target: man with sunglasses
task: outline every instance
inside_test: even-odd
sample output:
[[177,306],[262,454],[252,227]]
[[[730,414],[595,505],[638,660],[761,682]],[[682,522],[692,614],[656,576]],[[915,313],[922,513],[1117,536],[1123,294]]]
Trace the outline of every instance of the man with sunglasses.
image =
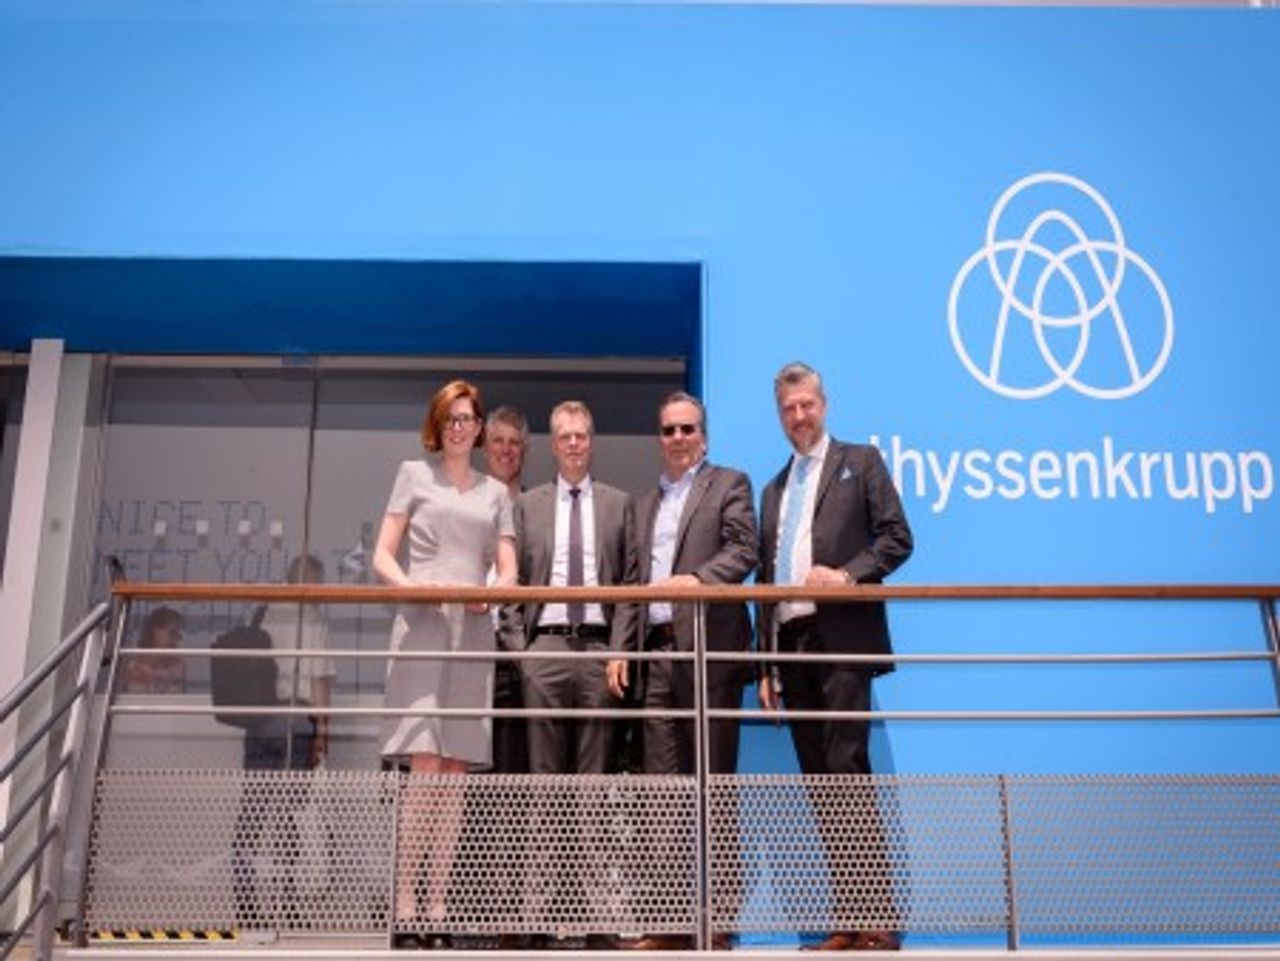
[[[683,391],[670,394],[659,408],[659,446],[663,469],[657,485],[638,499],[635,518],[640,583],[677,587],[741,583],[757,564],[757,530],[750,479],[742,472],[708,463],[705,410],[698,399]],[[611,693],[620,698],[641,662],[642,702],[645,709],[692,709],[695,703],[693,662],[660,660],[640,662],[610,661],[607,675]],[[643,765],[645,774],[694,774],[696,733],[693,721],[668,718],[645,718],[643,732]],[[695,604],[655,602],[640,605],[638,635],[647,651],[694,651]],[[745,604],[709,604],[706,609],[705,649],[715,651],[748,651],[753,633]],[[706,705],[710,708],[740,709],[744,687],[755,679],[749,662],[709,662]],[[708,766],[711,773],[734,773],[737,763],[739,727],[737,720],[716,720],[710,726]],[[629,945],[636,950],[679,950],[693,947],[688,935],[652,934]],[[717,933],[714,947],[728,948],[728,936]]]

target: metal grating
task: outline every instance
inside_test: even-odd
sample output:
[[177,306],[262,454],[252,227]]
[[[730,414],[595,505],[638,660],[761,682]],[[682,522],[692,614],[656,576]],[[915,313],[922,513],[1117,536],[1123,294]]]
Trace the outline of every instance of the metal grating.
[[[685,777],[496,775],[449,777],[343,771],[109,770],[100,773],[90,845],[87,922],[91,930],[264,928],[313,933],[388,930],[392,903],[401,901],[395,928],[459,934],[542,933],[568,937],[597,933],[693,933],[698,919],[699,800],[694,779]],[[735,775],[710,777],[706,802],[710,920],[714,932],[771,932],[885,928],[933,934],[1003,932],[1014,916],[1021,934],[1260,934],[1280,931],[1280,777],[1116,778]]]
[[[1007,924],[999,784],[994,778],[930,778],[879,776],[760,776],[712,776],[709,794],[711,841],[712,921],[714,931],[765,931],[896,930],[955,932],[1002,930]],[[741,851],[732,839],[742,837]],[[737,820],[739,831],[727,830]]]
[[1021,929],[1027,932],[1185,934],[1207,932],[1280,932],[1280,777],[1122,777],[1018,778],[1008,781],[1014,830],[1013,862]]
[[[412,917],[401,902],[395,929],[479,934],[545,933],[563,936],[650,930],[694,931],[696,790],[692,779],[671,777],[419,776],[358,772],[113,770],[100,774],[90,844],[87,923],[91,929],[270,928],[285,931],[341,931],[387,929],[390,892],[410,892]],[[448,883],[432,886],[432,872],[446,867]]]
[[[400,930],[475,933],[545,933],[562,937],[652,930],[693,932],[695,924],[696,832],[696,789],[692,778],[657,776],[588,776],[490,775],[480,776],[407,778],[403,784],[398,822],[397,893],[416,886],[417,916],[407,919],[402,899],[396,926]],[[432,839],[450,835],[448,824],[457,825],[448,885],[431,884],[431,864],[446,867],[449,853],[432,849]]]
[[369,930],[384,922],[392,834],[393,784],[378,773],[325,771],[107,770],[99,775],[90,843],[86,922],[91,930],[266,928],[309,932]]

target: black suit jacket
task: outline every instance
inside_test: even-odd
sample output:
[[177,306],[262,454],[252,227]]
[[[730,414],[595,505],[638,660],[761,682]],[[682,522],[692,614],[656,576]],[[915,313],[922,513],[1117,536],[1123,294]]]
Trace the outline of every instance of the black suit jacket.
[[[750,481],[744,473],[704,462],[695,475],[678,523],[672,574],[693,574],[703,583],[733,584],[743,582],[757,566],[757,528]],[[750,618],[745,604],[710,604],[706,611],[706,641],[708,650],[748,650],[751,642]],[[636,509],[636,535],[640,583],[650,583],[654,527],[662,493],[656,487],[640,497]],[[673,609],[673,625],[678,650],[694,650],[694,604],[676,604]],[[754,673],[742,665],[720,662],[710,674],[746,683]],[[639,605],[640,639],[644,638],[648,624],[648,603]]]
[[[812,527],[812,563],[845,570],[855,583],[879,583],[910,556],[914,541],[897,492],[879,450],[869,445],[844,444],[832,438],[820,477]],[[819,636],[830,653],[876,654],[892,652],[884,602],[818,603],[816,610]],[[774,583],[780,504],[791,466],[791,460],[763,489],[761,510],[760,583]],[[773,624],[774,605],[760,606],[758,628],[769,649],[777,650]],[[892,669],[891,662],[875,669],[878,674]]]
[[[634,535],[633,500],[629,494],[593,479],[592,488],[596,573],[598,585],[605,586],[636,583],[637,563]],[[513,510],[517,559],[518,583],[522,585],[545,586],[549,584],[554,557],[556,481],[522,492],[515,500]],[[506,605],[501,610],[499,640],[509,650],[523,650],[533,638],[543,606],[540,602],[521,605]],[[635,604],[603,605],[604,615],[610,626],[610,645],[620,650],[634,644]]]

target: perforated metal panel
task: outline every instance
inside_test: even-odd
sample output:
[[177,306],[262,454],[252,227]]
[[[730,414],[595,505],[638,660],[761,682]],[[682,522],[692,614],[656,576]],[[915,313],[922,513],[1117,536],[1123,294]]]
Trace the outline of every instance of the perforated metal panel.
[[710,784],[712,908],[713,931],[772,931],[887,930],[950,931],[1001,930],[1007,924],[999,784],[992,778],[924,778],[813,776],[713,776]]
[[[654,776],[485,776],[452,778],[414,778],[405,780],[398,823],[397,892],[417,879],[418,912],[411,920],[400,909],[397,927],[406,930],[478,933],[544,933],[564,936],[635,931],[694,931],[696,854],[695,845],[696,788],[692,779]],[[450,822],[456,838],[448,885],[431,884],[431,864],[447,867]],[[443,840],[443,852],[432,844]]]
[[[108,771],[100,775],[91,843],[88,920],[91,929],[264,927],[300,931],[386,929],[392,892],[410,891],[413,915],[399,904],[397,930],[574,935],[652,930],[694,931],[696,903],[696,791],[693,779],[664,777],[420,776],[356,772]],[[432,884],[433,873],[448,872],[445,885]]]
[[[476,934],[693,933],[699,916],[699,802],[694,779],[678,777],[406,776],[368,772],[117,771],[101,773],[90,844],[88,924],[103,929],[260,927],[303,932],[410,930]],[[889,928],[913,932],[1001,932],[1008,926],[1013,904],[1021,933],[1263,933],[1280,931],[1280,778],[1015,778],[741,776],[711,777],[706,803],[711,927],[716,933]],[[393,923],[390,907],[407,892],[409,905]]]
[[377,773],[273,771],[133,771],[102,771],[99,778],[90,843],[87,922],[91,929],[186,929],[267,928],[303,931],[349,931],[374,929],[384,922],[392,833],[394,782]]
[[1030,932],[1124,932],[1171,933],[1280,931],[1280,777],[1171,778],[1154,777],[1020,778],[1009,779],[1010,807],[1014,825],[1013,863],[1021,929]]

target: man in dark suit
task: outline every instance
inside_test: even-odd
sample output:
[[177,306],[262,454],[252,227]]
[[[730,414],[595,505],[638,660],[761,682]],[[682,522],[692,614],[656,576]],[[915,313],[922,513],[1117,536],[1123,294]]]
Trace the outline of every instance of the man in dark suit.
[[[879,451],[872,446],[845,444],[830,438],[825,429],[826,399],[818,372],[802,364],[788,364],[774,379],[775,398],[782,427],[793,449],[793,457],[762,491],[760,583],[814,586],[878,583],[908,558],[914,543],[897,493]],[[780,653],[890,654],[891,650],[885,607],[882,602],[820,603],[761,604],[757,627],[763,642]],[[873,792],[861,822],[866,826],[862,843],[850,838],[850,811],[835,825],[839,805],[814,802],[831,872],[835,916],[893,918],[892,881]],[[782,697],[790,710],[869,711],[872,677],[892,670],[892,663],[789,663],[779,665]],[[802,774],[869,774],[869,722],[862,720],[793,721],[790,727]],[[892,950],[901,946],[898,930],[835,931],[816,947],[820,950]],[[774,677],[767,673],[761,679],[760,700],[770,710],[779,704]],[[861,875],[859,890],[851,890],[850,880]]]
[[[677,587],[713,583],[740,583],[755,569],[757,533],[750,480],[743,473],[706,462],[705,409],[695,397],[681,391],[668,396],[659,410],[660,446],[663,467],[659,485],[640,498],[635,513],[640,582]],[[692,722],[668,718],[646,718],[643,729],[643,769],[646,774],[694,774],[696,732]],[[649,603],[640,605],[639,618],[645,651],[694,651],[694,604]],[[643,706],[647,709],[690,709],[694,706],[693,669],[691,662],[653,661],[644,663]],[[706,610],[706,649],[721,651],[748,651],[752,637],[749,616],[745,604],[712,604]],[[707,707],[739,709],[744,687],[755,674],[746,663],[713,662],[708,665]],[[710,726],[709,769],[712,773],[734,773],[737,764],[739,725],[736,720],[716,720]],[[678,950],[692,947],[692,939],[684,935],[658,934],[645,937],[629,946],[641,950]],[[610,691],[621,698],[630,678],[630,661],[617,659],[608,665]],[[727,947],[727,938],[717,935],[718,947]]]

